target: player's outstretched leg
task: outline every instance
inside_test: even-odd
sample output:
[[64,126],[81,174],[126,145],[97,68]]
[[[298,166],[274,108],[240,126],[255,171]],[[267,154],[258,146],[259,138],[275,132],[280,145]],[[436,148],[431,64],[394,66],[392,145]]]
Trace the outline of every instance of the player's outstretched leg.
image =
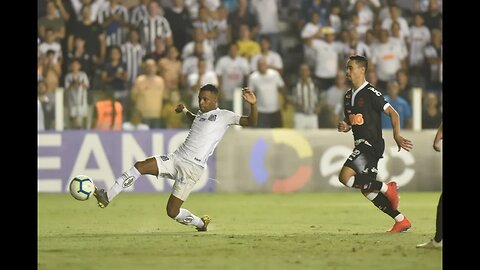
[[211,219],[208,215],[205,215],[200,218],[192,213],[188,210],[184,208],[180,208],[183,203],[183,201],[171,194],[167,204],[167,215],[176,221],[182,224],[195,226],[198,231],[207,231],[208,224],[210,223]]
[[95,190],[93,194],[96,199],[97,199],[97,203],[100,208],[104,208],[108,206],[109,202],[107,194],[104,189],[97,189],[97,187],[95,187]]
[[378,208],[385,213],[394,219],[395,223],[391,229],[386,232],[402,232],[406,231],[411,228],[412,224],[406,217],[397,210],[392,207],[391,203],[388,199],[383,193],[379,192],[370,192],[362,191],[362,194],[374,204]]
[[115,181],[114,185],[106,192],[105,190],[96,188],[94,195],[98,202],[99,207],[104,208],[121,192],[126,188],[132,186],[141,175],[145,174],[158,175],[158,170],[157,163],[155,158],[148,158],[147,160],[141,161],[136,162],[135,165],[130,168],[126,171],[119,177]]

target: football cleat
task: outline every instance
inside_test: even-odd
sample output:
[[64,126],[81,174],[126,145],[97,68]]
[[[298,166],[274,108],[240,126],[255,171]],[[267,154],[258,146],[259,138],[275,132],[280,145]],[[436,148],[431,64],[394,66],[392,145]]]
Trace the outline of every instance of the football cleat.
[[441,242],[436,242],[433,238],[431,241],[424,243],[416,245],[416,248],[436,249],[442,249],[443,245],[443,240],[439,241]]
[[208,224],[210,223],[211,219],[208,215],[205,215],[201,217],[202,222],[203,220],[204,226],[199,228],[197,226],[196,230],[200,232],[207,231]]
[[109,202],[107,195],[107,192],[102,189],[98,190],[95,186],[95,190],[93,194],[97,200],[97,203],[100,208],[104,208],[108,206]]
[[405,216],[403,220],[399,222],[395,222],[395,223],[391,229],[385,232],[404,232],[411,228],[412,225],[410,221],[409,221]]
[[391,203],[392,208],[397,211],[399,200],[397,183],[395,181],[391,181],[387,183],[388,188],[385,194],[385,195]]

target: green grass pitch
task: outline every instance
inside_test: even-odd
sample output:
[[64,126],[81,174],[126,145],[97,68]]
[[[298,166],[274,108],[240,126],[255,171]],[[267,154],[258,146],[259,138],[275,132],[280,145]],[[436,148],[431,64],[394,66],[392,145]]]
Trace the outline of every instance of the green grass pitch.
[[192,193],[183,206],[198,215],[209,214],[212,219],[208,232],[197,232],[194,228],[176,223],[166,215],[165,206],[169,193],[149,194],[122,193],[105,209],[97,208],[95,198],[83,202],[74,200],[69,194],[38,194],[38,269],[52,270],[61,269],[75,270],[80,269],[133,269],[137,270],[150,269],[300,269],[390,269],[425,270],[442,268],[442,251],[417,249],[415,245],[429,240],[434,236],[436,207],[440,193],[436,192],[400,192],[401,198],[399,208],[413,223],[412,229],[404,233],[385,233],[393,224],[393,220],[376,208],[358,192],[266,194]]

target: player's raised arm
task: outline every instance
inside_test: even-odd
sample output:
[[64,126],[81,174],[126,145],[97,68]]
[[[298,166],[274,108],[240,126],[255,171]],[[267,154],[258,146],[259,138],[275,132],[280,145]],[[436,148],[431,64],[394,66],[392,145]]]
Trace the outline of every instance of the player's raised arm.
[[400,135],[400,117],[397,111],[391,106],[387,106],[387,107],[384,111],[390,118],[391,123],[393,128],[393,136],[396,143],[398,147],[398,152],[402,149],[409,151],[412,149],[413,145],[411,141],[405,138]]
[[176,108],[175,107],[175,112],[178,113],[184,112],[184,113],[189,121],[190,121],[190,125],[194,120],[195,119],[195,115],[188,110],[184,105],[185,104],[178,104]]
[[251,90],[246,87],[242,89],[242,96],[244,100],[250,104],[250,112],[249,116],[242,116],[240,119],[240,125],[243,126],[256,126],[258,117],[256,101],[256,97],[252,90]]

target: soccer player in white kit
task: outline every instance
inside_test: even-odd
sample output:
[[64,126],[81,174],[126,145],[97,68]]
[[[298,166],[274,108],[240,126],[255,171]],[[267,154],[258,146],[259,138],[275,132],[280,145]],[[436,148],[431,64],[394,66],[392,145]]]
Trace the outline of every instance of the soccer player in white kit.
[[211,218],[207,214],[200,218],[181,206],[187,198],[206,167],[207,161],[230,125],[253,126],[257,125],[257,112],[256,97],[250,89],[244,87],[242,96],[245,101],[249,103],[251,108],[249,116],[242,116],[228,110],[224,110],[217,107],[218,95],[219,93],[217,87],[211,84],[205,84],[200,89],[198,100],[200,109],[196,115],[187,110],[183,104],[179,104],[175,110],[178,114],[183,112],[192,123],[188,136],[175,152],[165,155],[157,155],[138,162],[116,179],[114,185],[107,191],[96,188],[94,194],[98,202],[99,207],[104,208],[124,189],[133,185],[140,175],[150,174],[159,177],[166,177],[175,180],[166,208],[168,216],[182,224],[195,226],[198,231],[206,231]]

